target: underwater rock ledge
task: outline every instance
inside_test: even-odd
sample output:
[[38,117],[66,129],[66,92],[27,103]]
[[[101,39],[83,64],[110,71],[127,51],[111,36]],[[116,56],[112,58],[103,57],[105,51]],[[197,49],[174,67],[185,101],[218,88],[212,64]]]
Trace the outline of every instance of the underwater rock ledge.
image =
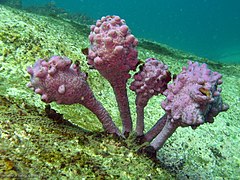
[[[120,125],[120,118],[117,112],[116,103],[108,83],[95,71],[89,71],[85,57],[80,50],[88,46],[88,40],[83,31],[70,23],[53,18],[35,15],[0,5],[0,63],[0,115],[0,150],[1,154],[0,161],[0,177],[32,178],[63,177],[84,177],[105,179],[118,178],[127,178],[131,179],[138,178],[166,179],[173,178],[227,178],[231,179],[239,178],[240,156],[239,152],[240,126],[238,122],[240,103],[239,99],[240,89],[240,66],[216,65],[214,69],[223,74],[223,98],[231,107],[228,112],[218,116],[215,124],[201,127],[195,131],[187,131],[180,129],[170,139],[161,150],[158,155],[165,168],[158,164],[154,164],[146,158],[138,155],[130,148],[131,144],[116,141],[97,132],[101,131],[101,126],[94,115],[82,107],[75,105],[70,108],[63,106],[59,106],[54,103],[50,106],[77,126],[69,126],[58,124],[47,117],[44,111],[44,104],[39,100],[39,96],[34,95],[26,86],[29,77],[25,71],[27,66],[31,65],[35,60],[41,57],[49,57],[57,54],[67,56],[75,61],[79,60],[83,71],[89,73],[89,83],[94,91],[98,90],[97,97],[111,114],[114,119],[119,120],[115,124]],[[173,73],[178,73],[183,65],[185,65],[189,57],[205,62],[204,58],[201,58],[181,52],[181,56],[177,50],[171,54],[163,53],[142,46],[138,48],[140,60],[150,56],[157,58],[165,62]],[[160,108],[160,98],[156,96],[150,103],[146,113],[146,127],[150,128],[163,113]],[[128,91],[131,107],[134,120],[136,115],[134,111],[134,93]],[[79,127],[96,132],[88,134]],[[157,44],[154,48],[158,48]]]

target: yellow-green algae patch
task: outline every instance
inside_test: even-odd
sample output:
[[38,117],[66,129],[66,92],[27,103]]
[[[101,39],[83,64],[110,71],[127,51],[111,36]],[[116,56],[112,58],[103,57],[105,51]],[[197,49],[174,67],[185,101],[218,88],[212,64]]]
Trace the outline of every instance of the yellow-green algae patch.
[[[224,101],[230,105],[230,109],[226,112],[219,115],[213,124],[205,124],[194,131],[189,128],[179,128],[159,152],[158,156],[162,164],[155,164],[144,157],[136,154],[130,140],[126,141],[119,141],[101,134],[101,125],[93,114],[80,105],[62,106],[51,103],[52,107],[73,123],[72,125],[59,124],[46,117],[44,110],[45,104],[40,101],[40,96],[33,93],[26,85],[29,80],[29,76],[26,71],[26,67],[32,65],[36,59],[59,55],[66,56],[75,61],[80,60],[82,71],[89,73],[88,81],[96,96],[103,104],[110,113],[117,125],[121,127],[118,109],[113,92],[108,83],[96,71],[88,69],[86,59],[81,50],[89,45],[87,35],[89,27],[82,25],[72,24],[64,20],[57,19],[31,14],[17,10],[0,6],[0,133],[0,177],[13,177],[25,179],[54,178],[65,177],[69,179],[85,177],[95,179],[169,179],[175,177],[181,179],[238,179],[240,172],[240,143],[240,125],[239,121],[240,113],[240,67],[238,66],[214,63],[204,58],[200,58],[171,48],[167,46],[144,40],[140,40],[139,49],[139,58],[143,60],[148,57],[155,57],[165,62],[173,74],[181,72],[181,67],[187,64],[188,59],[208,63],[209,67],[223,74],[222,94]],[[164,97],[160,96],[151,99],[145,111],[146,129],[150,128],[164,113],[161,109],[160,102]],[[135,96],[133,92],[128,91],[133,120],[135,120]],[[93,132],[84,131],[83,128]]]

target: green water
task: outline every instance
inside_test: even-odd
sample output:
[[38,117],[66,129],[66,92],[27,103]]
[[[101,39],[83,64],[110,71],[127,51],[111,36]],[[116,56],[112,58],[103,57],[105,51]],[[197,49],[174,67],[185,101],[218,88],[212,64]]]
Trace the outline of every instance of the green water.
[[240,63],[240,10],[240,1],[236,0],[200,0],[196,1],[188,0],[184,0],[180,1],[176,0],[153,0],[149,1],[141,0],[123,0],[119,1],[105,0],[98,1],[94,0],[67,0],[69,1],[59,0],[52,1],[44,0],[23,0],[23,6],[40,5],[50,2],[54,3],[58,6],[70,12],[81,12],[95,19],[98,19],[106,15],[118,15],[125,19],[132,31],[136,36],[163,43],[184,51],[193,53],[199,56],[208,58],[215,61],[219,61],[229,63]]

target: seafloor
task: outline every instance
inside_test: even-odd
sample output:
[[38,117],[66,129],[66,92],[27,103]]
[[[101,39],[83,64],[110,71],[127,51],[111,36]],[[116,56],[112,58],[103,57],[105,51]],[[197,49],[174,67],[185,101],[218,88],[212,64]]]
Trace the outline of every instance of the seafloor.
[[[240,74],[240,66],[215,63],[203,58],[181,52],[163,45],[141,39],[138,47],[139,53],[139,58],[143,60],[148,57],[154,57],[166,62],[173,74],[181,71],[181,67],[187,64],[187,59],[208,63],[210,68],[223,74],[222,97],[231,107],[227,112],[220,113],[213,124],[205,124],[194,130],[190,128],[179,128],[158,153],[159,163],[155,163],[143,156],[136,153],[137,147],[130,138],[125,141],[115,139],[100,133],[102,129],[96,117],[90,112],[80,105],[62,106],[51,103],[51,107],[64,115],[65,120],[57,121],[47,117],[44,103],[40,101],[40,96],[33,93],[26,85],[29,80],[29,76],[26,71],[26,67],[32,65],[36,59],[58,55],[66,56],[75,61],[80,61],[82,70],[89,74],[88,80],[96,95],[110,113],[117,124],[120,128],[119,115],[114,95],[108,83],[94,70],[88,70],[86,59],[81,50],[89,46],[88,39],[89,27],[70,21],[36,15],[5,7],[0,5],[0,133],[0,179],[6,178],[13,179],[77,179],[81,178],[86,179],[189,179],[240,179]],[[149,129],[163,113],[159,104],[163,97],[159,96],[151,99],[145,113],[146,128]],[[135,112],[134,93],[129,91],[129,95],[133,119],[137,118]]]

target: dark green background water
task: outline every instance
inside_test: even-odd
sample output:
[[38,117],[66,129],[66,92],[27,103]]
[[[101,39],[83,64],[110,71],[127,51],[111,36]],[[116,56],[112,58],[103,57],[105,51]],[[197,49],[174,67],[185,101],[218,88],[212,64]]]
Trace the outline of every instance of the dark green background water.
[[[167,44],[175,48],[176,48],[218,61],[232,63],[240,63],[240,0],[150,0],[68,0],[55,0],[56,5],[72,12],[80,12],[96,19],[98,19],[105,15],[118,15],[125,19],[132,31],[137,37],[141,37]],[[40,4],[39,5],[52,1],[46,0],[23,0],[23,6]]]

